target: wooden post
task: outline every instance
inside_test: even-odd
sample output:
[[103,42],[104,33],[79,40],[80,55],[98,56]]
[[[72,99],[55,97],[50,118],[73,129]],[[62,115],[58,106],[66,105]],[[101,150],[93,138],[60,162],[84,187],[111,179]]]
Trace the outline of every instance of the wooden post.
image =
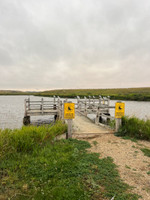
[[27,116],[27,108],[26,99],[24,100],[25,112],[25,116]]
[[79,108],[79,104],[80,98],[81,97],[77,96],[77,110]]
[[95,96],[93,96],[93,105],[95,108]]
[[[72,116],[71,119],[69,115],[67,117],[67,113],[68,114],[70,114],[70,113],[68,113],[68,110],[70,112],[71,107],[70,106],[72,105],[74,107],[74,103],[73,105],[72,101],[70,101],[65,104],[64,105],[64,118],[67,120],[68,130],[66,134],[66,139],[71,138],[72,138],[72,119],[75,117]],[[72,115],[74,113],[75,109],[74,111],[74,108],[72,109],[73,113],[71,113]]]
[[[58,117],[58,115],[56,113],[54,116],[54,120],[56,121]],[[58,109],[57,108],[56,104],[54,104],[53,107],[54,110]]]
[[102,115],[100,112],[99,117],[99,123],[102,123],[103,122]]
[[85,106],[84,113],[87,117],[87,101],[86,97],[84,97],[85,101]]
[[99,105],[101,108],[101,104],[102,98],[103,97],[99,96]]
[[41,100],[41,105],[42,113],[43,115],[43,97]]
[[62,119],[64,119],[63,110],[63,104],[61,100],[60,102],[60,119],[64,120]]
[[[110,116],[110,112],[109,108],[110,104],[110,96],[108,96],[107,99],[107,107],[108,107],[106,112],[107,114],[105,115]],[[107,118],[106,121],[107,124],[109,124],[110,120],[110,118]]]
[[124,116],[125,110],[125,104],[120,101],[118,101],[117,103],[116,101],[115,110],[115,130],[117,133],[122,124],[122,117]]
[[79,100],[78,109],[80,113],[81,110],[81,100]]
[[30,116],[24,116],[23,121],[24,126],[25,125],[29,125],[30,123]]
[[105,105],[105,98],[103,96],[102,100],[102,104]]
[[60,119],[60,108],[61,110],[60,103],[60,97],[58,97],[57,104],[57,109],[58,117],[57,115],[58,119]]
[[56,96],[53,96],[54,100],[54,106],[56,103]]
[[68,129],[68,131],[66,135],[66,139],[71,138],[72,138],[72,119],[67,119]]
[[122,123],[122,119],[120,118],[115,118],[115,131],[118,132],[119,128],[120,128]]
[[99,122],[100,109],[98,106],[97,111],[95,120],[95,124],[98,124]]
[[91,96],[89,96],[89,107],[90,109],[90,104],[91,100],[91,98],[90,100]]
[[30,110],[30,98],[28,98],[28,110]]

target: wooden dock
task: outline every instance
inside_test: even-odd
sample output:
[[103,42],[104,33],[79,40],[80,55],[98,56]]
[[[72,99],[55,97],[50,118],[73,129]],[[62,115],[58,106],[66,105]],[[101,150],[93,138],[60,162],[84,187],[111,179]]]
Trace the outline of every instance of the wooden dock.
[[97,123],[101,123],[103,122],[103,118],[106,118],[107,121],[111,120],[109,119],[113,119],[115,118],[110,115],[110,109],[114,109],[116,107],[114,106],[110,106],[110,97],[103,97],[103,99],[100,95],[98,99],[97,99],[93,96],[94,97],[89,96],[89,98],[84,97],[82,100],[78,95],[77,100],[77,111],[81,114],[87,117],[88,114],[95,114],[96,116],[95,121],[96,125]]
[[[64,102],[68,102],[68,100],[67,99],[63,100],[59,99],[61,98],[59,97],[56,98],[55,95],[52,100],[48,101],[45,101],[42,97],[41,100],[34,101],[29,99],[31,98],[25,99],[25,112],[23,121],[24,125],[30,124],[30,118],[31,116],[48,115],[52,115],[54,116],[54,120],[59,119],[63,119],[64,115],[63,113],[64,109]],[[113,108],[114,110],[115,106],[110,106],[110,98],[108,97],[103,97],[103,99],[100,95],[99,98],[91,97],[90,95],[87,99],[87,97],[81,98],[78,96],[76,100],[75,107],[75,111],[87,117],[88,117],[88,114],[94,114],[96,115],[95,122],[96,124],[101,123],[103,122],[103,118],[106,118],[108,122],[110,119],[114,119],[110,114],[109,110]]]
[[30,124],[30,118],[31,116],[48,115],[53,115],[55,120],[61,118],[62,118],[62,102],[58,96],[57,100],[54,96],[53,100],[49,101],[44,101],[43,97],[41,100],[35,101],[31,101],[30,98],[26,99],[25,100],[25,112],[23,122],[24,125]]

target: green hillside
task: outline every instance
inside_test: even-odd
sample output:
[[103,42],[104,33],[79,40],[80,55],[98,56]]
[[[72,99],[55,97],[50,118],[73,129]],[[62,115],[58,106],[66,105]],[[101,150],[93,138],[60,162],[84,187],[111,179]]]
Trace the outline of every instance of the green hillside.
[[105,96],[110,96],[112,100],[113,99],[128,100],[145,101],[150,101],[150,87],[145,87],[147,88],[128,88],[106,89],[71,89],[57,90],[53,90],[41,92],[39,92],[34,95],[43,96],[53,96],[68,97],[73,98],[77,96],[83,97],[84,96],[100,96],[98,95]]

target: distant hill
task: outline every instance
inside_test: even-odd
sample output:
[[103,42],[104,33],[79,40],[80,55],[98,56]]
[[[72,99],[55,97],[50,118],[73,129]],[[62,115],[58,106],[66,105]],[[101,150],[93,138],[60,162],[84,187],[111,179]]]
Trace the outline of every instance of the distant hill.
[[86,96],[100,96],[98,95],[105,96],[110,96],[112,100],[113,99],[124,100],[129,100],[146,101],[150,101],[150,87],[146,87],[142,88],[123,88],[105,89],[70,89],[54,90],[39,92],[35,93],[35,95],[42,96],[53,96],[68,97],[73,98],[77,96],[83,97]]
[[27,91],[26,92],[13,90],[0,90],[0,95],[27,95],[44,96],[51,97],[55,95],[56,96],[58,96],[66,98],[66,97],[70,98],[74,98],[77,96],[83,97],[86,96],[86,97],[91,96],[100,96],[98,95],[105,96],[110,96],[111,99],[122,100],[127,100],[146,101],[150,101],[150,87],[145,87],[141,88],[123,88],[105,89],[66,89],[52,90],[39,92]]
[[29,92],[31,91],[27,92],[20,91],[10,90],[0,90],[0,95],[32,95],[33,94],[34,96],[35,92]]

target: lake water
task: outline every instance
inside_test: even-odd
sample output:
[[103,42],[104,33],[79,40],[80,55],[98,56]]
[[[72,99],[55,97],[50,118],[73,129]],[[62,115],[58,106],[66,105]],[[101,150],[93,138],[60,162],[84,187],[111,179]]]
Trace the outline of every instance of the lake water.
[[[22,123],[24,115],[24,99],[28,98],[29,96],[0,96],[0,128],[4,129],[5,128],[10,128],[12,129],[17,128],[21,128],[23,124]],[[139,118],[142,119],[150,119],[150,102],[145,102],[127,101],[121,101],[125,103],[125,114],[129,116],[133,116],[134,115]],[[34,123],[39,123],[43,122],[44,123],[45,121],[49,122],[53,120],[53,117],[51,116],[40,116],[36,117],[31,117],[31,122]],[[31,101],[32,100],[38,100],[42,98],[40,97],[30,96]],[[111,100],[110,103],[110,105],[114,106],[116,101],[117,100]],[[110,112],[113,117],[114,115],[114,109],[110,109]],[[52,98],[46,97],[44,97],[44,100],[49,100]],[[74,102],[76,102],[75,98],[71,100]]]

